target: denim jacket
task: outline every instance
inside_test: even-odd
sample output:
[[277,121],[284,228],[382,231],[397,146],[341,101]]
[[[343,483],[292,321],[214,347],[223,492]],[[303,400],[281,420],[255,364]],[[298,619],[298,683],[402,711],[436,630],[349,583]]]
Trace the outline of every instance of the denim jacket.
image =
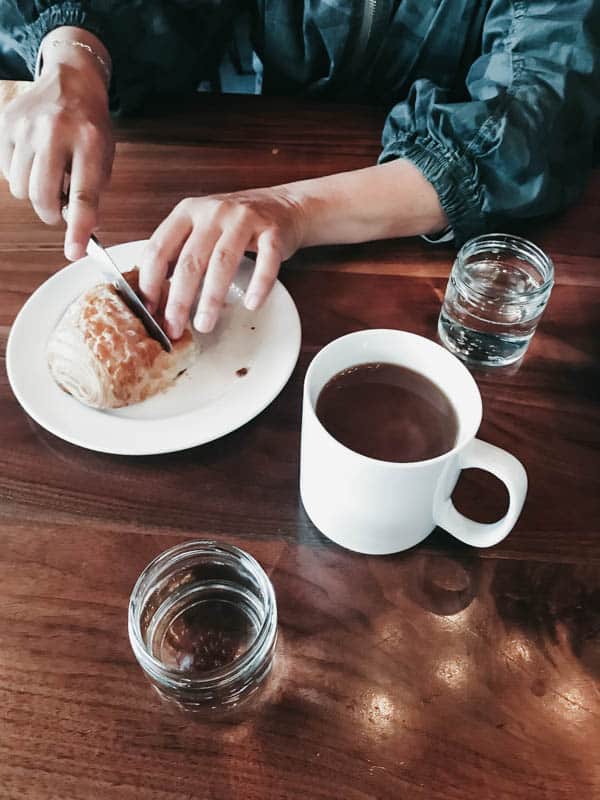
[[85,0],[70,2],[43,0],[4,0],[11,13],[0,12],[0,26],[33,71],[40,42],[49,31],[64,24],[86,28],[100,37],[114,60],[113,96],[123,112],[134,112],[151,92],[186,92],[214,74],[238,14],[249,13],[252,20],[252,45],[263,66],[262,91],[384,104],[389,109],[382,136],[381,162],[403,157],[414,163],[436,189],[458,244],[475,235],[508,224],[512,220],[551,214],[571,204],[581,193],[592,162],[593,141],[600,114],[600,0],[264,0]]

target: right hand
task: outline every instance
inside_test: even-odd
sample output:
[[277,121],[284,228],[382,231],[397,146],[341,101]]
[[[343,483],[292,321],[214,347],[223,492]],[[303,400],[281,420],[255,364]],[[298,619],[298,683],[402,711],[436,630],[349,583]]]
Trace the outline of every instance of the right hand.
[[10,102],[0,113],[0,169],[10,185],[11,194],[20,199],[29,199],[41,220],[48,224],[57,224],[61,219],[61,196],[69,183],[69,218],[65,242],[65,255],[72,260],[83,257],[90,236],[97,224],[100,193],[109,180],[114,154],[114,147],[105,82],[89,59],[82,59],[79,53],[68,53],[69,61],[44,63],[43,72],[30,89]]

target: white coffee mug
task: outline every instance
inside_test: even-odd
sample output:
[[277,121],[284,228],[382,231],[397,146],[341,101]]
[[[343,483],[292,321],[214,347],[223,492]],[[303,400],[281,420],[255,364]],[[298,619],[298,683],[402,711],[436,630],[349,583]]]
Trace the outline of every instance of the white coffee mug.
[[[415,334],[394,330],[376,329],[352,333],[332,341],[315,356],[307,370],[304,385],[300,469],[300,493],[307,515],[324,535],[345,548],[367,554],[389,554],[407,549],[424,539],[438,525],[463,542],[478,547],[489,547],[504,539],[515,525],[523,506],[527,490],[527,475],[521,463],[506,451],[475,438],[482,419],[481,396],[473,377],[458,359],[436,343]],[[411,369],[427,377],[443,391],[453,404],[458,420],[457,444],[450,451],[432,459],[408,463],[381,461],[357,453],[339,442],[323,427],[316,414],[317,399],[324,385],[341,370],[368,362],[392,363]],[[509,495],[509,507],[503,518],[491,524],[480,523],[459,514],[450,497],[464,468],[478,468],[490,472],[505,484]]]

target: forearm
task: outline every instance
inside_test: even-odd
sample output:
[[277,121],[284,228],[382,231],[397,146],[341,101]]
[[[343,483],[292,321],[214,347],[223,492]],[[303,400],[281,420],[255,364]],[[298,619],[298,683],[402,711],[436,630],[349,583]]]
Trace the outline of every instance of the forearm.
[[382,239],[436,233],[448,224],[435,189],[409,161],[399,159],[388,163],[339,174],[286,184],[281,188],[292,203],[297,206],[302,220],[301,246],[353,243]]

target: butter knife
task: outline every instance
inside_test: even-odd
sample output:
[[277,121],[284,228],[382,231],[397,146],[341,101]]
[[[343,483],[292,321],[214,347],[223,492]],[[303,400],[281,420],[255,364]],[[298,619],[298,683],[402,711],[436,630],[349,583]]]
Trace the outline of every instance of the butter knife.
[[156,339],[167,352],[171,352],[172,346],[170,340],[162,328],[150,313],[125,279],[121,272],[108,253],[98,240],[96,236],[92,234],[87,246],[88,255],[102,265],[103,271],[110,279],[124,301],[138,318],[140,318],[149,334],[152,338]]
[[[143,323],[150,336],[158,341],[166,352],[171,352],[172,346],[170,339],[127,282],[118,267],[93,233],[87,245],[87,254],[101,266],[102,271],[115,287],[123,300],[133,312]],[[62,209],[63,219],[67,222],[68,206],[64,205]]]

